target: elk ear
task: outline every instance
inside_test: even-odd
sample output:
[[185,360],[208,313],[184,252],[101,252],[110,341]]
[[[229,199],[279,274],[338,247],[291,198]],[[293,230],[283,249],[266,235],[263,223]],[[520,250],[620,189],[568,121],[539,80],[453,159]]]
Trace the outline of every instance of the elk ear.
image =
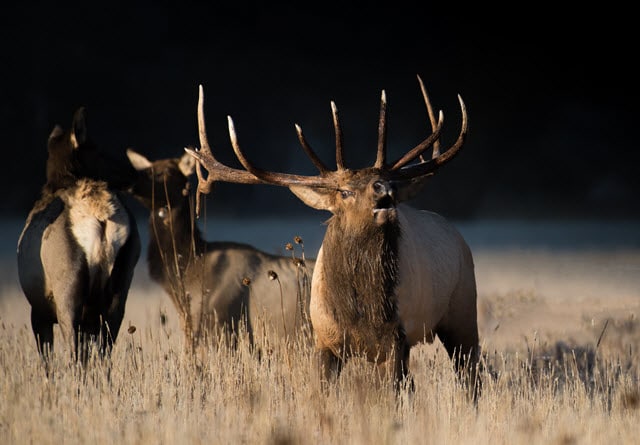
[[195,173],[196,164],[197,160],[192,156],[186,152],[185,152],[180,159],[179,164],[179,168],[185,177],[188,177]]
[[64,133],[63,129],[58,125],[55,125],[49,136],[49,141],[61,137]]
[[315,209],[333,211],[333,205],[334,189],[316,188],[301,186],[289,186],[289,189],[301,200],[307,205]]
[[76,149],[81,145],[85,143],[87,139],[87,129],[86,125],[85,108],[81,106],[75,113],[73,119],[70,136],[71,143],[74,149]]
[[131,164],[137,171],[141,171],[152,167],[152,164],[146,157],[130,148],[126,149],[126,154]]

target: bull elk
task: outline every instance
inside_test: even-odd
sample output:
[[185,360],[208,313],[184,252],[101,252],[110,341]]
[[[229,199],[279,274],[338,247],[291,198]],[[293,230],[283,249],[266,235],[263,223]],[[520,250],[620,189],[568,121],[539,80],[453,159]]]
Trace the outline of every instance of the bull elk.
[[292,335],[304,327],[308,314],[310,279],[315,260],[270,254],[243,243],[223,241],[206,241],[195,221],[193,197],[190,192],[191,178],[195,174],[196,160],[186,153],[179,157],[153,161],[129,148],[127,154],[132,165],[138,172],[138,178],[130,192],[150,211],[147,262],[150,277],[164,288],[178,313],[185,338],[186,351],[194,351],[206,337],[215,338],[222,334],[237,334],[243,324],[252,343],[254,330],[259,326],[267,328],[281,338]]
[[48,139],[48,157],[46,165],[46,182],[39,198],[30,212],[18,241],[17,256],[19,279],[23,291],[31,307],[31,324],[38,349],[48,368],[50,356],[53,352],[54,339],[53,324],[59,324],[63,340],[70,349],[74,358],[87,362],[89,342],[96,342],[103,357],[110,351],[117,337],[124,315],[126,302],[135,267],[140,253],[140,242],[134,217],[122,199],[121,190],[129,186],[134,178],[135,171],[125,162],[120,162],[99,151],[88,136],[84,108],[80,108],[74,114],[70,131],[65,131],[59,126],[55,126]]
[[[263,183],[287,187],[309,207],[331,212],[312,278],[310,314],[324,382],[338,375],[348,357],[358,354],[379,365],[390,364],[395,388],[399,389],[403,383],[413,384],[412,378],[407,382],[410,348],[422,341],[431,343],[437,335],[454,363],[458,375],[476,399],[478,385],[476,370],[479,360],[479,346],[474,265],[470,249],[458,231],[441,216],[433,212],[417,210],[405,203],[417,193],[437,170],[459,153],[467,134],[467,112],[462,98],[458,96],[462,114],[461,130],[455,144],[441,152],[439,139],[443,121],[443,112],[436,121],[423,81],[417,76],[431,122],[432,134],[398,159],[388,163],[386,157],[386,93],[382,90],[378,129],[377,155],[373,166],[356,170],[345,167],[343,160],[343,138],[336,104],[331,102],[335,133],[337,170],[331,171],[309,146],[300,127],[296,125],[297,134],[302,147],[320,172],[315,176],[268,172],[253,165],[241,150],[232,119],[228,117],[230,138],[235,154],[245,170],[237,170],[221,164],[212,154],[204,126],[202,85],[200,89],[199,122],[200,150],[188,150],[209,173],[199,173],[199,191],[206,193],[215,180],[254,183],[256,178]],[[432,146],[432,158],[425,159],[422,154]]]

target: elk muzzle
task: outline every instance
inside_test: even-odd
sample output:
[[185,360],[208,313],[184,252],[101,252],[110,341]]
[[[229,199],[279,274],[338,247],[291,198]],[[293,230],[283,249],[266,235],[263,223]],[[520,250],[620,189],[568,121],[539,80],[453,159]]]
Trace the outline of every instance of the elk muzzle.
[[372,190],[372,194],[374,202],[373,211],[374,220],[377,225],[381,225],[389,222],[393,222],[397,219],[396,198],[395,188],[388,181],[382,180],[376,180],[371,184]]

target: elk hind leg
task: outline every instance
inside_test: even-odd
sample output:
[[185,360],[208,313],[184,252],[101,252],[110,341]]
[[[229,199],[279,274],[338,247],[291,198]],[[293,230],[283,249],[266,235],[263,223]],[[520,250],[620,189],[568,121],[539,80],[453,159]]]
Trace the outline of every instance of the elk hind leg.
[[54,341],[53,326],[54,322],[51,317],[33,308],[31,309],[31,323],[32,329],[36,342],[39,354],[45,364],[45,367],[48,375],[53,351]]
[[464,385],[469,390],[474,402],[479,394],[480,384],[478,373],[479,360],[480,356],[477,328],[462,325],[461,328],[454,329],[441,327],[436,332],[453,363],[458,377]]

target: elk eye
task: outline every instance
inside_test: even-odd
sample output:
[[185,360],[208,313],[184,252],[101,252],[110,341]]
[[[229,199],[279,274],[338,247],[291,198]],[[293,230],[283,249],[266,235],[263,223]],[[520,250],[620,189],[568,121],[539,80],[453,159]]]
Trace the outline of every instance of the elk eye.
[[347,190],[339,190],[340,194],[342,199],[346,199],[351,196],[354,196],[354,192]]

